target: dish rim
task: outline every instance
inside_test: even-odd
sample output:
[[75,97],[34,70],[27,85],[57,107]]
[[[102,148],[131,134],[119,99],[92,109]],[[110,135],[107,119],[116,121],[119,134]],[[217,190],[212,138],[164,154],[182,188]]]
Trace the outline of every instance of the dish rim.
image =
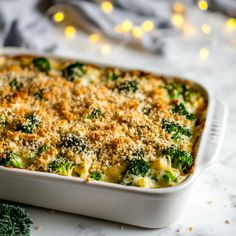
[[106,67],[117,67],[121,69],[128,70],[136,70],[162,77],[169,79],[177,79],[191,82],[195,85],[199,87],[204,93],[208,103],[207,106],[206,115],[205,126],[201,134],[197,150],[195,157],[195,164],[193,172],[182,182],[174,186],[163,188],[143,188],[135,186],[127,186],[115,183],[94,180],[90,182],[84,179],[79,177],[69,176],[64,176],[52,173],[43,172],[35,171],[24,169],[20,169],[0,166],[0,176],[2,171],[8,174],[12,172],[20,176],[34,176],[35,178],[40,177],[41,180],[52,179],[62,182],[67,182],[84,184],[85,182],[89,186],[97,187],[121,191],[130,192],[134,192],[142,194],[166,194],[178,191],[185,188],[189,186],[198,175],[199,173],[203,171],[204,167],[200,162],[202,158],[204,147],[206,147],[207,139],[207,135],[210,127],[213,110],[213,95],[211,91],[207,86],[202,83],[196,82],[192,80],[183,77],[167,74],[159,74],[155,72],[143,69],[138,69],[134,67],[130,66],[123,66],[117,65],[113,63],[107,63],[101,62],[94,60],[87,60],[79,57],[71,57],[59,55],[54,54],[50,53],[39,52],[31,50],[19,48],[8,48],[0,48],[0,56],[19,56],[21,55],[37,57],[41,56],[51,58],[69,60],[78,60],[84,63],[87,63],[91,65]]

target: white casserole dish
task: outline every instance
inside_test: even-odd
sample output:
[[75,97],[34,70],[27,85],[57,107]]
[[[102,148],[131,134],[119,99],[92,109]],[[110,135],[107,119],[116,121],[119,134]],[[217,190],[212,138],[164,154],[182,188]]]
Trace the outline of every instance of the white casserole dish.
[[[208,166],[212,163],[219,152],[225,128],[227,116],[227,110],[224,104],[215,98],[209,90],[202,85],[198,84],[202,89],[206,96],[208,103],[206,122],[200,141],[196,157],[196,163],[194,171],[183,183],[173,187],[156,189],[146,189],[96,181],[92,182],[87,182],[79,177],[67,177],[49,173],[34,172],[27,170],[0,167],[0,199],[18,202],[26,204],[89,216],[105,219],[148,228],[156,228],[168,226],[176,221],[182,213],[192,187],[197,176]],[[0,54],[13,55],[28,54],[36,56],[57,57],[49,54],[40,54],[23,50],[15,49],[1,49]],[[96,65],[105,66],[98,63]]]

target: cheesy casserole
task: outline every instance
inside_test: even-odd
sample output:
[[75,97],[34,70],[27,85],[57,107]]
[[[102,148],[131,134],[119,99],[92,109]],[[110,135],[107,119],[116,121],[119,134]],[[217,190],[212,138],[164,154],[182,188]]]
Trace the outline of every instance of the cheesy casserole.
[[193,170],[198,141],[204,126],[207,102],[200,88],[188,81],[176,79],[170,79],[139,71],[124,71],[117,68],[104,68],[75,61],[38,57],[26,56],[22,55],[13,57],[5,56],[0,56],[0,166],[19,168],[35,171],[49,172],[62,175],[80,177],[89,181],[96,180],[149,188],[156,188],[172,186],[182,182]]

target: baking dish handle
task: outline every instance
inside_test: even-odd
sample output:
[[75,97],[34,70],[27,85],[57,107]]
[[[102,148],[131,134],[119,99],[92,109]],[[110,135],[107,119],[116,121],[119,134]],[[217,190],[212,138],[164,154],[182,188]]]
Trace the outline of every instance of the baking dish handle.
[[215,103],[213,115],[211,125],[208,132],[206,146],[205,144],[206,149],[203,153],[203,157],[201,162],[200,165],[202,169],[206,168],[214,162],[216,158],[219,153],[222,143],[225,131],[228,113],[226,105],[221,101],[217,99]]

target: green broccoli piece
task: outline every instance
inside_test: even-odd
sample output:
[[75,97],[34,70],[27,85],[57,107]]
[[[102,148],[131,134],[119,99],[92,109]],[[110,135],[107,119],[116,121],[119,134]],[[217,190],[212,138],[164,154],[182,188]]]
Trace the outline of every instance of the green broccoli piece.
[[179,137],[180,139],[180,135],[184,135],[188,137],[192,136],[191,135],[191,134],[190,130],[183,127],[179,125],[179,124],[172,121],[170,121],[163,119],[162,124],[162,128],[166,130],[166,132],[170,133],[174,133],[173,134],[171,138],[176,141]]
[[67,149],[71,149],[76,152],[77,151],[82,152],[86,150],[87,149],[87,145],[85,144],[83,140],[76,135],[72,134],[70,134],[64,138],[62,142],[61,146]]
[[128,173],[133,175],[140,176],[140,175],[144,177],[147,173],[149,171],[150,167],[149,163],[142,159],[132,159],[129,164],[127,169]]
[[133,157],[140,159],[144,158],[145,154],[143,148],[142,148],[135,150],[132,154]]
[[41,57],[33,59],[33,63],[36,68],[40,71],[47,73],[50,71],[51,67],[48,59]]
[[18,82],[17,79],[14,79],[10,81],[9,84],[11,88],[18,91],[23,87],[23,83],[22,82]]
[[30,234],[30,225],[33,224],[33,223],[29,217],[29,216],[24,208],[18,206],[5,204],[1,204],[0,207],[0,235],[5,236],[9,235],[10,236],[21,236],[19,235],[29,236]]
[[119,78],[119,75],[118,75],[113,72],[109,72],[107,76],[107,80],[115,81],[116,80]]
[[121,91],[127,92],[131,92],[135,93],[138,89],[138,84],[136,80],[132,80],[130,81],[126,81],[122,83],[119,84],[117,88],[118,88],[119,92],[123,92]]
[[175,106],[172,110],[172,112],[186,117],[186,118],[190,120],[194,120],[195,119],[195,115],[191,113],[188,112],[185,107],[183,103],[178,104],[180,105],[175,105]]
[[170,98],[172,99],[176,99],[181,95],[183,94],[185,90],[185,86],[183,84],[179,83],[167,83],[165,86],[165,88],[168,92]]
[[80,63],[81,62],[78,62],[74,63],[70,65],[65,68],[64,68],[62,72],[64,78],[65,77],[68,81],[72,81],[72,83],[75,79],[79,78],[85,74],[86,72],[84,64]]
[[5,119],[1,114],[0,117],[0,129],[7,125],[6,117]]
[[171,162],[171,166],[180,170],[184,173],[188,173],[190,170],[193,164],[193,156],[189,153],[185,151],[181,150],[178,149],[172,146],[163,150],[162,153],[168,160],[170,157]]
[[39,146],[39,147],[37,151],[37,155],[41,155],[43,153],[48,150],[48,146],[44,145],[43,145]]
[[25,168],[26,165],[25,164],[20,156],[16,152],[10,151],[6,154],[5,158],[2,157],[0,160],[0,166],[11,167],[21,168]]
[[100,174],[102,173],[96,172],[92,172],[90,175],[91,178],[98,181],[101,180],[102,175]]
[[41,122],[42,121],[33,114],[32,114],[28,116],[26,122],[25,122],[22,124],[18,124],[16,128],[17,131],[21,131],[21,132],[30,134],[34,132],[32,131],[35,131],[38,127]]
[[100,109],[93,109],[93,110],[88,116],[89,119],[93,119],[97,118],[102,115],[102,113]]
[[34,94],[35,98],[39,100],[43,99],[44,97],[45,89],[43,88],[41,89],[40,89],[35,93]]
[[70,174],[72,171],[74,164],[73,162],[59,154],[56,159],[48,164],[50,171],[61,175],[70,175]]
[[145,106],[142,110],[143,113],[148,116],[148,114],[149,116],[151,112],[151,108],[146,107]]
[[161,181],[166,182],[164,183],[170,184],[176,180],[176,176],[174,176],[171,172],[167,171],[165,171],[165,172],[161,177]]

